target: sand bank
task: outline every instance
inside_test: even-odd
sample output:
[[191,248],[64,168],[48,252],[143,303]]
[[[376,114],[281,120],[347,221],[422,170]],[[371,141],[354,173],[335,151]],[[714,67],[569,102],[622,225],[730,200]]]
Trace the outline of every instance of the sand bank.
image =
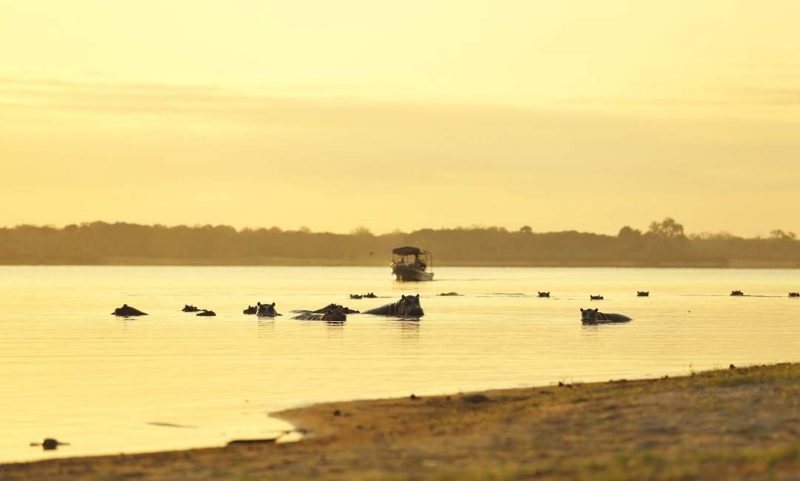
[[504,480],[531,479],[798,479],[800,471],[800,364],[777,365],[719,370],[683,377],[502,390],[444,396],[321,404],[276,414],[311,432],[301,443],[261,444],[147,454],[78,458],[0,465],[0,480],[60,481],[175,480],[414,479]]

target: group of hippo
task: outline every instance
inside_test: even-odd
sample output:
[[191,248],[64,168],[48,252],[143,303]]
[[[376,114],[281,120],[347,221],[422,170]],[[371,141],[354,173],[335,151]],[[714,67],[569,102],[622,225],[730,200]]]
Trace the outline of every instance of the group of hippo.
[[[538,297],[543,298],[550,298],[550,291],[538,291]],[[637,291],[637,297],[649,297],[650,291]],[[590,295],[590,300],[604,300],[604,297],[601,295]]]
[[[420,295],[402,295],[398,301],[362,312],[367,314],[409,319],[418,319],[425,315],[420,303]],[[347,315],[361,312],[339,304],[333,303],[315,310],[296,310],[293,319],[304,320],[323,321],[331,323],[344,323],[347,319]],[[627,322],[633,320],[629,317],[621,314],[600,312],[598,308],[581,309],[581,323],[587,325]],[[259,302],[254,306],[249,306],[243,310],[243,314],[256,316],[262,318],[273,318],[282,315],[276,311],[276,302],[265,304]],[[131,306],[125,305],[114,310],[113,315],[124,317],[142,316],[147,314]],[[182,311],[196,313],[197,316],[217,316],[214,311],[191,305],[185,305]],[[351,299],[375,298],[374,293],[360,295],[350,295]],[[649,297],[649,291],[637,291],[637,297]],[[730,296],[744,296],[742,290],[733,290]],[[550,297],[550,292],[538,291],[538,297]],[[590,300],[604,300],[602,295],[590,295]],[[800,297],[800,292],[790,292],[789,297],[795,298]],[[459,295],[454,292],[439,295]]]
[[[402,295],[398,301],[362,312],[367,314],[409,319],[418,319],[425,315],[421,306],[419,294],[410,296]],[[361,312],[339,304],[333,303],[315,310],[299,310],[293,311],[296,315],[291,318],[301,320],[324,321],[330,323],[342,323],[346,321],[348,314],[353,314]],[[626,322],[632,319],[620,314],[601,312],[597,309],[581,309],[581,319],[583,324],[594,325],[598,324]],[[262,318],[272,318],[283,315],[276,311],[276,303],[258,303],[254,306],[249,306],[243,310],[243,314],[256,316]],[[125,304],[115,310],[112,315],[126,317],[142,316],[148,314]],[[185,305],[182,311],[187,312],[197,312],[199,316],[212,316],[216,315],[213,311],[198,308],[192,305]]]
[[217,316],[215,312],[211,310],[198,308],[197,306],[191,305],[185,305],[181,312],[196,313],[197,316],[206,317],[210,317]]
[[[409,319],[418,319],[424,316],[424,312],[421,307],[419,294],[410,296],[402,295],[398,301],[362,312],[367,314]],[[347,315],[361,312],[342,305],[332,303],[322,308],[314,310],[296,310],[293,319],[323,321],[334,323],[344,323],[347,319]],[[258,303],[254,306],[249,306],[243,310],[243,314],[256,316],[262,318],[272,318],[283,315],[276,311],[276,303]],[[148,314],[125,303],[123,306],[114,310],[113,315],[123,317],[134,317]],[[199,308],[192,305],[185,305],[182,312],[196,312],[198,316],[215,316],[214,311]]]
[[[730,296],[745,296],[744,292],[740,290],[735,290],[731,291]],[[793,291],[788,293],[788,297],[793,298],[800,298],[800,292]]]
[[[592,309],[593,308],[585,309],[581,308],[581,322],[585,325],[592,325],[612,323],[619,323],[628,322],[633,320],[629,317],[621,314],[600,312],[598,308]],[[539,298],[550,298],[550,291],[537,291]],[[637,297],[649,297],[649,291],[637,291]],[[604,300],[603,295],[590,295],[590,300]]]

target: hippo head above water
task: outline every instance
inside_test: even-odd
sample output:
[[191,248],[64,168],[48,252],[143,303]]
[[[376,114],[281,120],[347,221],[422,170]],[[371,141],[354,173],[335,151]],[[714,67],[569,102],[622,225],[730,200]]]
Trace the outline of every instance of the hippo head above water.
[[328,306],[326,310],[322,317],[322,320],[333,323],[341,323],[347,321],[347,315],[345,311],[339,306]]
[[402,317],[411,318],[418,318],[424,315],[423,309],[421,308],[419,294],[415,296],[407,296],[403,295],[397,304],[397,314]]
[[588,309],[581,309],[581,322],[586,325],[591,325],[613,323],[623,323],[631,321],[631,318],[623,314],[600,312],[599,309],[593,308]]
[[274,302],[270,304],[263,304],[259,302],[257,305],[256,315],[259,317],[274,317],[280,315],[276,312],[275,307],[276,303]]
[[599,309],[596,308],[592,309],[593,308],[585,309],[581,308],[581,318],[582,322],[589,323],[596,323],[597,321]]
[[359,310],[354,310],[348,307],[339,304],[331,303],[324,307],[310,312],[321,314],[327,313],[331,309],[339,310],[345,314],[352,314],[359,313]]

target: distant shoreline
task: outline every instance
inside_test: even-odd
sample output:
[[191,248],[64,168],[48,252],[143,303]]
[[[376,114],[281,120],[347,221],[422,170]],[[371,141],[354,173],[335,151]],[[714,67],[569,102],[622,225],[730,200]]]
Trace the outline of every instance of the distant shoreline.
[[0,228],[0,265],[203,265],[224,266],[255,265],[284,266],[385,266],[389,264],[394,249],[401,246],[414,246],[431,252],[430,266],[509,267],[619,267],[800,268],[800,242],[795,233],[776,229],[767,237],[744,238],[725,233],[686,234],[682,225],[667,217],[661,222],[653,222],[646,232],[624,225],[616,236],[576,231],[536,232],[528,225],[514,231],[496,227],[481,227],[442,229],[425,229],[376,235],[365,229],[358,229],[349,234],[271,229],[238,229],[228,226],[171,226],[97,222],[66,226],[62,228],[23,225],[12,228]]
[[199,481],[253,479],[278,480],[395,478],[400,473],[412,479],[556,479],[741,479],[793,479],[800,468],[800,420],[797,401],[800,397],[800,362],[725,369],[669,378],[577,384],[485,391],[478,393],[327,403],[272,413],[310,431],[310,435],[298,443],[271,444],[266,443],[128,455],[67,458],[25,463],[0,464],[0,479],[11,481],[68,480],[96,481],[113,479],[162,480],[194,479]]

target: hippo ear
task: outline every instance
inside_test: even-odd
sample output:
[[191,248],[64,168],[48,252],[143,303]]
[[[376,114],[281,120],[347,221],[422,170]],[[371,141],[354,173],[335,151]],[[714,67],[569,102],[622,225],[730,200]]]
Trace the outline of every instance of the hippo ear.
[[419,299],[420,295],[418,294],[417,293],[416,298]]
[[580,310],[582,313],[586,311],[582,308],[580,308]]
[[594,311],[595,313],[599,312],[599,308],[595,308]]
[[270,305],[273,307],[277,304],[274,302]]
[[405,299],[405,295],[401,295],[401,300],[404,299]]

